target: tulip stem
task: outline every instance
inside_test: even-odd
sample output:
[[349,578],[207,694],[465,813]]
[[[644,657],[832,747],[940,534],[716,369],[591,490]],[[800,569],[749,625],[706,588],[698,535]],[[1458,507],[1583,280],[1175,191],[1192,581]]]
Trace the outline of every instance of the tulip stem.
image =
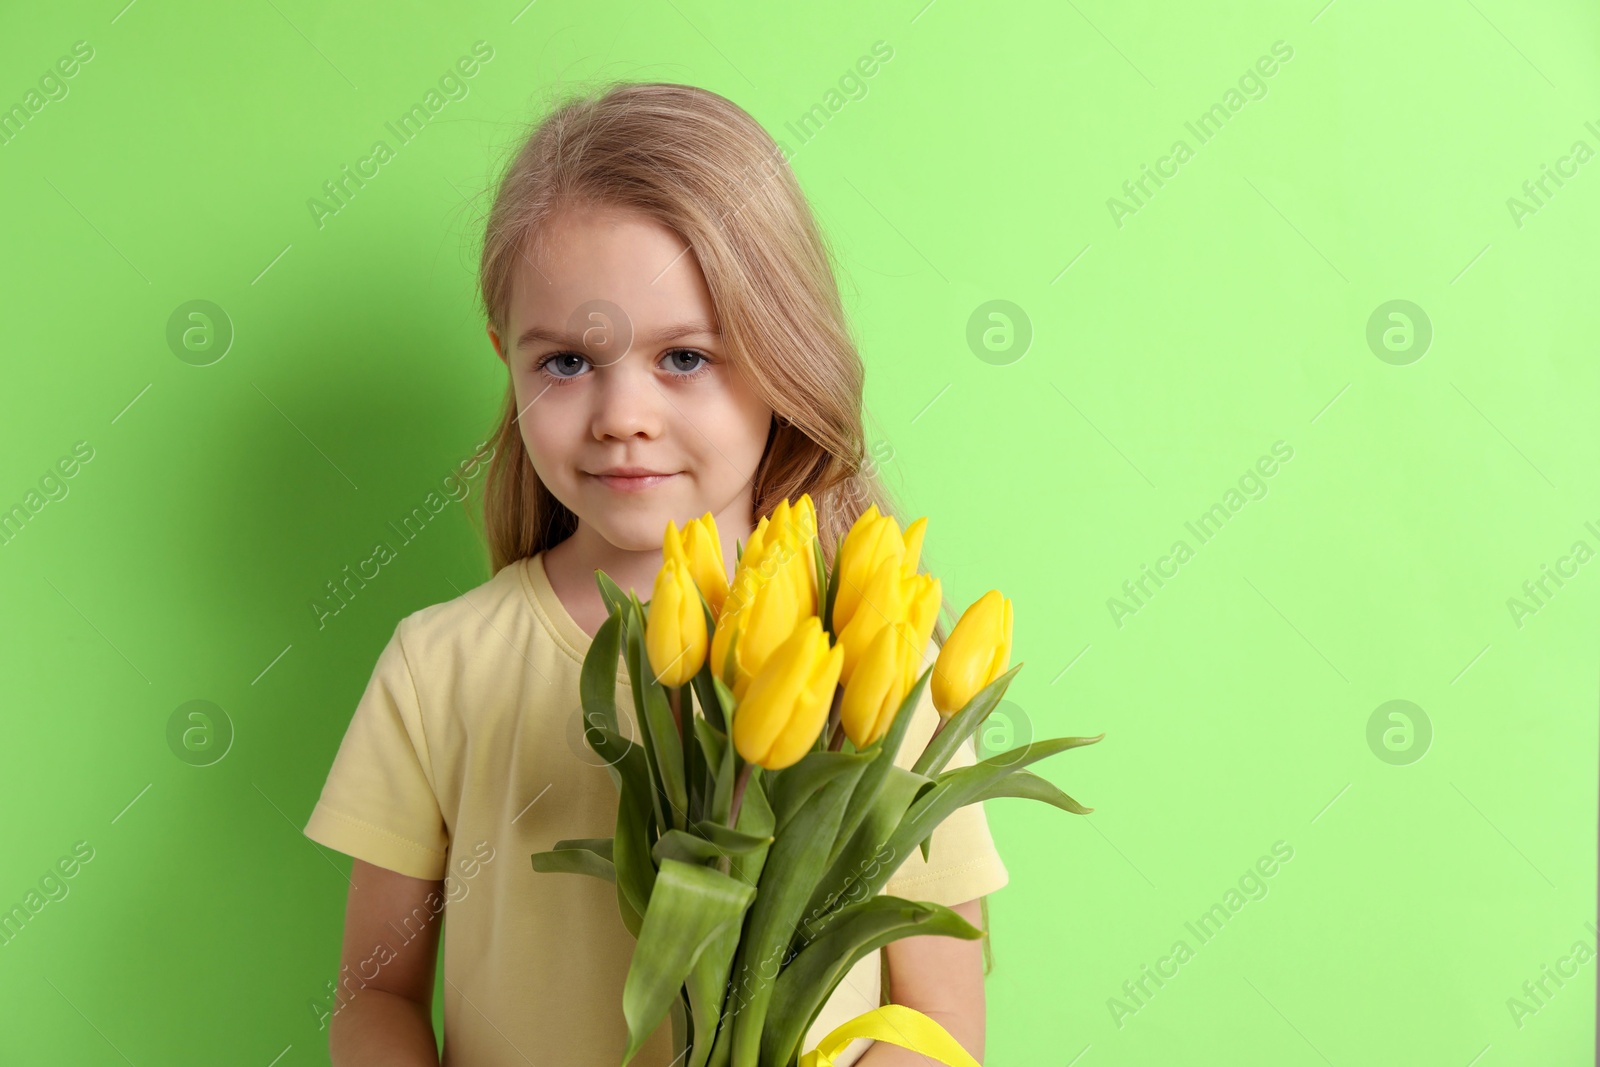
[[746,786],[753,766],[750,762],[740,760],[742,765],[738,773],[733,790],[729,825],[729,829],[737,829],[737,820]]
[[939,721],[930,735],[929,740],[929,745],[933,741],[946,726],[950,719],[941,715]]
[[839,746],[839,732],[842,727],[841,714],[843,688],[839,687],[835,691],[831,704],[825,735],[831,739],[827,750],[837,750]]
[[667,685],[665,687],[677,731],[681,742],[683,735],[683,727],[680,707],[682,692],[682,687]]
[[835,726],[833,734],[828,746],[828,751],[838,751],[841,749],[845,736],[842,722]]

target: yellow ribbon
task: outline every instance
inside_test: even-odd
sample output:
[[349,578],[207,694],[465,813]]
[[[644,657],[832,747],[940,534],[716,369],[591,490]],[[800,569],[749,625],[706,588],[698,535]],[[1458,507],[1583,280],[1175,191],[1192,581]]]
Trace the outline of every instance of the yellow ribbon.
[[983,1067],[942,1026],[921,1012],[903,1005],[891,1003],[868,1012],[844,1023],[828,1034],[815,1049],[801,1056],[800,1067],[834,1067],[835,1059],[854,1038],[863,1037],[886,1042],[918,1052],[950,1067]]

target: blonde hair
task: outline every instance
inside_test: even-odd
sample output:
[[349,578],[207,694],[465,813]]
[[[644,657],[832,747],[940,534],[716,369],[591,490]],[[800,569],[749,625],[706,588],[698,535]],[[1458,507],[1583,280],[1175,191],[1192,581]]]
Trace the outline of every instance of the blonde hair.
[[[532,262],[544,224],[569,205],[620,207],[639,211],[676,232],[692,248],[707,283],[726,350],[776,416],[751,487],[755,517],[769,516],[779,501],[809,493],[816,507],[819,541],[830,565],[842,537],[871,503],[909,525],[865,455],[862,408],[864,369],[842,307],[831,252],[781,148],[750,114],[717,93],[683,84],[611,82],[573,93],[534,120],[495,187],[480,258],[479,283],[483,312],[503,344],[509,343],[509,306],[516,272]],[[484,529],[492,572],[558,544],[575,530],[578,518],[538,479],[521,437],[510,376],[490,444],[493,451],[484,487]],[[934,640],[942,647],[947,633],[943,618],[935,625]],[[955,617],[946,598],[942,614]]]

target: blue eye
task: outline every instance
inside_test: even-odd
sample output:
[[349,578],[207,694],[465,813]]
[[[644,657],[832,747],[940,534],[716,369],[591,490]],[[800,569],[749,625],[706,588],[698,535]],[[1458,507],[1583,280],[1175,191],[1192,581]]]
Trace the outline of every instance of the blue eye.
[[[576,352],[562,351],[549,354],[536,361],[533,369],[537,372],[541,371],[552,380],[552,384],[563,384],[583,376],[583,365],[588,363],[587,357]],[[705,354],[694,349],[680,348],[669,350],[663,357],[662,366],[681,380],[694,379],[709,371],[713,363]],[[691,366],[684,366],[679,357],[686,357],[696,362]]]
[[688,356],[699,361],[695,366],[685,368],[680,365],[675,366],[685,377],[695,375],[710,365],[704,354],[692,349],[673,349],[666,355],[669,360],[679,356]]
[[[547,369],[551,363],[563,363],[568,360],[585,360],[585,357],[569,352],[555,353],[540,360],[536,365],[536,369]],[[575,377],[576,373],[570,375],[550,370],[546,372],[554,377],[561,378]]]

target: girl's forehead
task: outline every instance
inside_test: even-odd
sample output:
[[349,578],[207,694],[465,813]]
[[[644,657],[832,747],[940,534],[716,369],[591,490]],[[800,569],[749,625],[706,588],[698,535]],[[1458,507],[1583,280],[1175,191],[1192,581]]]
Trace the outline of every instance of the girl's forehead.
[[642,338],[691,322],[715,325],[718,320],[698,259],[684,240],[668,227],[642,216],[624,217],[610,216],[586,224],[580,220],[560,221],[533,240],[517,271],[512,293],[511,320],[518,327],[566,328],[569,319],[581,309],[597,304],[607,305],[630,322]]

